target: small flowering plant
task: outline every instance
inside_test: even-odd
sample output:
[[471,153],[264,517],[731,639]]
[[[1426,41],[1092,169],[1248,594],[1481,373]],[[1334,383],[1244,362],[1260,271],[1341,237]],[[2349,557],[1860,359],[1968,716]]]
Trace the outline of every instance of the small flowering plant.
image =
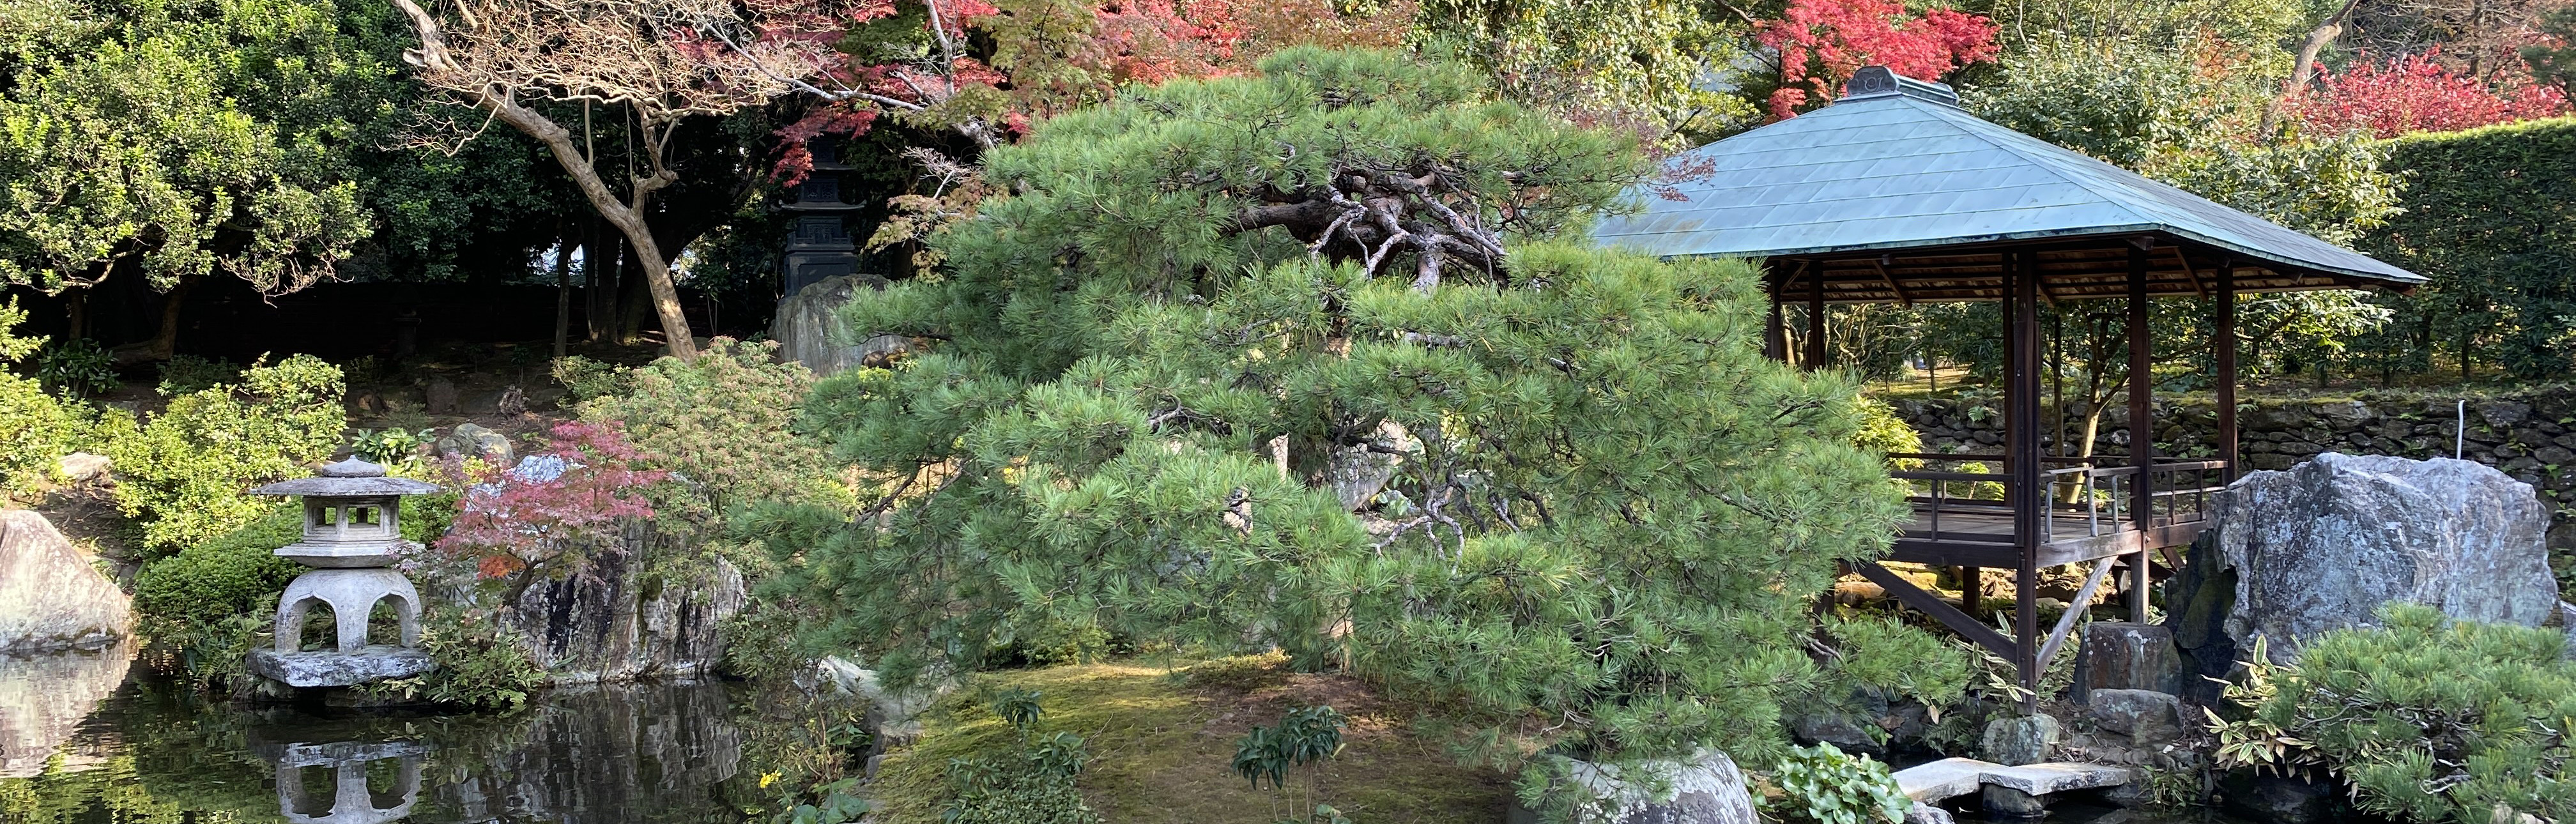
[[617,426],[569,422],[553,427],[550,452],[528,455],[509,468],[456,463],[449,468],[464,490],[452,528],[434,544],[441,554],[474,561],[482,578],[514,580],[512,600],[540,575],[559,575],[578,570],[595,548],[615,538],[620,519],[653,515],[646,489],[666,478],[665,471],[634,468],[649,457],[627,441]]

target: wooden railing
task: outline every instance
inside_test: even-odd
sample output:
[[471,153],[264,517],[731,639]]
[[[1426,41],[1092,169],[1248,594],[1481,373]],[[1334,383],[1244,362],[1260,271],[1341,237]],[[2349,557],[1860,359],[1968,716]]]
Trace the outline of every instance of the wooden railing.
[[[2013,481],[2005,455],[1969,453],[1898,453],[1887,455],[1893,467],[1890,476],[1910,486],[1910,498],[1920,515],[1913,537],[1928,539],[2012,543]],[[2135,465],[2111,465],[2128,459],[2126,455],[2086,457],[2047,457],[2042,462],[2062,465],[2042,471],[2042,484],[2047,491],[2042,513],[2042,541],[2104,535],[2137,528],[2135,488],[2143,475]],[[2225,488],[2227,462],[2215,460],[2160,460],[2143,473],[2148,489],[2149,527],[2197,522],[2207,517],[2211,494]]]

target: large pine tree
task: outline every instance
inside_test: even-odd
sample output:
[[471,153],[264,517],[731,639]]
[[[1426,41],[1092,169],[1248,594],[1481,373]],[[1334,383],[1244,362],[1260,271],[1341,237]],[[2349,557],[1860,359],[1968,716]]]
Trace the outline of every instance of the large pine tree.
[[1764,303],[1754,267],[1738,261],[1670,262],[1594,248],[1581,229],[1651,170],[1630,137],[1572,126],[1493,97],[1467,73],[1395,54],[1296,49],[1264,61],[1260,76],[1172,82],[1053,120],[988,157],[992,182],[1009,192],[940,239],[946,271],[862,297],[845,311],[851,329],[912,337],[915,350],[891,369],[860,369],[819,386],[808,419],[846,457],[891,479],[877,505],[796,548],[778,590],[823,607],[822,640],[862,652],[896,678],[979,667],[1001,649],[1106,635],[1220,651],[1280,646],[1314,666],[1341,666],[1388,688],[1440,698],[1488,726],[1494,743],[1559,742],[1596,757],[1652,757],[1714,744],[1756,757],[1778,745],[1779,697],[1816,684],[1806,603],[1833,578],[1836,560],[1879,556],[1903,504],[1872,456],[1850,444],[1860,417],[1849,380],[1794,372],[1758,354]]

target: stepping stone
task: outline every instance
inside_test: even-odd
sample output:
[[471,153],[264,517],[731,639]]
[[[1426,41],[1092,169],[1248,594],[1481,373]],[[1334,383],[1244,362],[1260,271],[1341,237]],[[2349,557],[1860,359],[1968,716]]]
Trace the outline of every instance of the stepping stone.
[[2042,796],[2060,792],[2124,785],[2132,779],[2132,771],[2124,767],[2067,762],[2054,762],[2013,767],[1994,767],[1983,772],[1982,783],[2005,787],[2033,796]]
[[1917,802],[1933,803],[1978,791],[1987,772],[2006,768],[1999,764],[1969,758],[1953,757],[1897,771],[1893,775],[1903,792]]

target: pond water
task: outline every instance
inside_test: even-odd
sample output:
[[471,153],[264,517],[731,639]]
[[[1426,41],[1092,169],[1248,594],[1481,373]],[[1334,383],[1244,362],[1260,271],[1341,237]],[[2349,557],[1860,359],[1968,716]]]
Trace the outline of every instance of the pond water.
[[556,824],[766,821],[774,794],[758,787],[762,752],[797,724],[757,712],[747,688],[715,682],[556,688],[518,712],[501,715],[437,715],[418,712],[206,704],[114,653],[0,660],[0,820],[15,824],[178,824],[182,822],[418,822],[548,822]]
[[[518,712],[500,715],[440,715],[409,711],[208,704],[115,651],[0,659],[0,822],[7,824],[212,824],[237,822],[475,824],[767,823],[775,793],[759,788],[759,777],[798,732],[799,720],[761,709],[749,688],[715,681],[557,688]],[[2228,824],[2216,815],[2154,813],[2065,805],[2048,820],[2062,824]]]

